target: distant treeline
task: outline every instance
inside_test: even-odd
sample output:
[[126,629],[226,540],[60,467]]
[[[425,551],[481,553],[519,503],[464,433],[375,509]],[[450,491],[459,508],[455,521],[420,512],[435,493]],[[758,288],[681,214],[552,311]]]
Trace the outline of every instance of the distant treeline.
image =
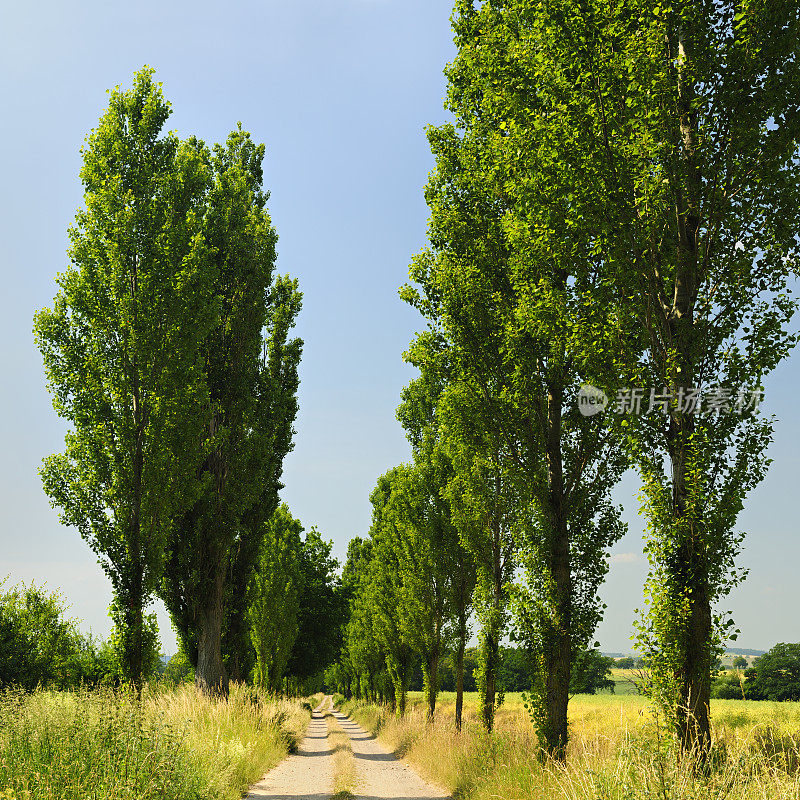
[[[614,692],[614,682],[611,678],[611,668],[615,666],[614,660],[602,655],[596,651],[587,651],[582,659],[576,661],[577,666],[572,676],[571,683],[573,693],[594,694],[602,690]],[[500,647],[499,686],[503,692],[530,692],[530,671],[529,656],[522,647]],[[480,650],[476,647],[465,648],[464,659],[464,692],[478,692],[477,672],[480,664]],[[457,687],[455,655],[450,652],[441,662],[439,668],[439,686],[441,691],[455,692]],[[416,664],[409,683],[410,691],[423,691],[423,672],[421,663]]]

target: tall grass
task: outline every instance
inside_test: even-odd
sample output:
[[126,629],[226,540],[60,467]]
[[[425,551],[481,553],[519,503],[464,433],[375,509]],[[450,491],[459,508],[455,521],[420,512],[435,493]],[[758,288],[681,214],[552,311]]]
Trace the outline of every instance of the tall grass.
[[211,699],[187,685],[173,691],[157,691],[145,695],[141,703],[127,693],[110,691],[38,692],[32,695],[8,694],[0,697],[0,800],[185,800],[233,800],[295,746],[310,717],[300,704],[277,700],[234,686],[228,701]]
[[334,756],[334,793],[331,800],[354,800],[353,790],[355,789],[356,779],[355,761],[350,737],[330,710],[325,716],[328,727],[328,742]]
[[540,763],[538,742],[518,698],[510,696],[497,715],[496,731],[488,736],[479,725],[474,697],[467,697],[464,730],[457,734],[452,719],[452,701],[446,696],[438,707],[436,723],[428,725],[420,698],[412,697],[408,716],[401,721],[381,707],[350,703],[342,708],[382,738],[395,752],[408,758],[427,779],[446,788],[457,797],[472,800],[700,800],[798,800],[800,796],[800,709],[797,704],[776,704],[739,701],[715,701],[711,709],[715,724],[715,741],[708,773],[700,772],[678,757],[671,737],[647,709],[644,700],[633,696],[578,696],[571,702],[571,738],[567,766]]

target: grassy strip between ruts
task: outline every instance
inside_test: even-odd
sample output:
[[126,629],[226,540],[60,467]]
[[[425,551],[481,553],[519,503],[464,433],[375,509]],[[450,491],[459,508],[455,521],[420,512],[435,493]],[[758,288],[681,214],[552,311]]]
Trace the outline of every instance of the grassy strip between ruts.
[[542,765],[537,758],[539,747],[534,731],[518,697],[510,696],[498,712],[496,729],[492,736],[484,733],[477,718],[475,695],[467,695],[464,730],[458,735],[453,725],[453,699],[445,694],[438,707],[436,723],[428,725],[420,695],[412,695],[407,716],[400,721],[385,708],[351,702],[342,704],[342,710],[376,734],[396,753],[410,760],[426,778],[448,788],[456,797],[471,800],[708,800],[797,800],[800,796],[800,703],[773,704],[738,701],[712,701],[712,715],[715,725],[715,743],[709,775],[704,776],[677,758],[670,737],[654,718],[641,697],[576,696],[571,703],[571,740],[567,765]]
[[328,725],[330,747],[334,754],[334,794],[331,800],[353,800],[356,780],[355,769],[355,763],[350,738],[331,711],[327,711],[325,719]]
[[129,693],[109,691],[41,692],[30,695],[8,693],[0,697],[0,800],[84,800],[89,797],[116,800],[238,800],[245,790],[297,745],[309,721],[309,706],[298,701],[280,701],[245,687],[232,686],[228,701],[210,698],[188,685],[177,689],[147,692],[139,704]]

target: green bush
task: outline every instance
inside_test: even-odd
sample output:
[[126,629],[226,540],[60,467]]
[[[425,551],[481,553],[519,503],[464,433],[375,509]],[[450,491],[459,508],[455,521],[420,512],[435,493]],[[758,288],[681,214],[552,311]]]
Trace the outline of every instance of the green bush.
[[[119,655],[121,644],[115,631],[107,641],[84,635],[78,630],[76,620],[66,617],[66,604],[60,592],[47,590],[42,586],[21,584],[3,592],[4,581],[0,581],[0,690],[14,687],[30,693],[38,687],[64,689],[76,688],[80,686],[118,685],[122,680]],[[155,615],[146,616],[146,677],[153,675],[161,666],[158,648],[158,633]]]
[[754,663],[754,667],[746,672],[746,692],[749,699],[780,701],[800,701],[800,644],[779,643],[767,653],[759,657]]
[[611,676],[611,668],[615,666],[614,659],[604,656],[597,650],[591,649],[580,652],[574,660],[571,668],[570,685],[570,692],[574,694],[595,694],[598,690],[608,689],[613,694],[615,690],[615,683]]
[[195,671],[189,659],[182,649],[172,656],[167,664],[162,677],[166,681],[174,685],[181,683],[192,683],[195,679]]
[[743,699],[743,691],[738,673],[725,673],[715,679],[712,685],[711,693],[711,697],[715,699],[728,699],[739,700]]
[[0,594],[0,689],[13,686],[32,692],[37,686],[69,686],[80,680],[80,665],[81,643],[74,622],[63,617],[65,606],[61,595],[56,592],[46,592],[43,587],[19,585]]

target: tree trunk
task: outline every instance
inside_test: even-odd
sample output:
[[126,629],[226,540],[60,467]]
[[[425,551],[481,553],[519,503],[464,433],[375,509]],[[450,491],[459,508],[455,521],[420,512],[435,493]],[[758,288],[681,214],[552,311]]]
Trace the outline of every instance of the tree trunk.
[[565,760],[568,737],[567,717],[572,656],[571,631],[571,605],[572,589],[569,534],[564,507],[563,463],[561,445],[562,429],[563,387],[557,381],[549,387],[548,439],[547,445],[550,541],[550,574],[552,581],[551,607],[549,623],[544,633],[545,686],[543,736],[546,750],[549,756],[560,761]]
[[679,688],[677,714],[678,734],[682,751],[697,756],[701,761],[705,759],[711,744],[710,715],[711,659],[712,617],[707,587],[697,586],[693,591],[688,626],[682,678]]
[[222,659],[221,646],[223,619],[224,565],[218,563],[214,566],[216,573],[210,587],[210,592],[202,604],[200,612],[200,628],[198,640],[198,664],[196,672],[196,684],[206,693],[226,696],[228,691],[228,680]]
[[409,672],[410,667],[409,658],[406,654],[401,652],[402,654],[398,656],[394,667],[390,672],[393,688],[393,706],[392,710],[401,718],[405,715],[407,702],[407,695]]
[[129,617],[129,630],[120,632],[128,646],[124,649],[125,669],[136,691],[137,696],[141,696],[144,679],[143,671],[144,655],[144,572],[145,568],[142,544],[141,515],[144,469],[144,411],[142,407],[137,362],[134,357],[133,364],[133,394],[132,407],[136,435],[133,457],[133,476],[129,551],[131,555],[128,596],[125,600],[129,606],[125,610],[125,616]]
[[682,644],[678,668],[678,694],[676,706],[677,732],[682,751],[703,760],[711,744],[710,716],[711,660],[711,648],[713,625],[708,582],[708,562],[700,520],[687,520],[688,480],[687,450],[694,428],[693,420],[685,415],[683,419],[673,420],[673,448],[671,453],[673,485],[673,510],[675,529],[679,542],[671,576],[678,592],[688,592],[689,602],[687,618],[677,620],[679,640]]
[[460,609],[458,625],[458,640],[456,658],[456,687],[455,720],[456,730],[461,732],[462,724],[463,699],[464,687],[464,658],[467,634],[467,625],[466,614]]
[[405,683],[400,687],[399,695],[397,701],[397,713],[400,718],[404,717],[406,712],[407,702],[407,688]]
[[485,623],[482,637],[481,656],[480,716],[485,728],[490,732],[493,728],[497,690],[497,675],[499,664],[499,643],[502,626],[502,617],[504,609],[503,582],[503,565],[501,519],[499,505],[501,494],[500,478],[498,473],[495,478],[495,495],[496,505],[491,523],[492,561],[490,573],[492,595],[488,619]]
[[495,624],[491,620],[483,635],[483,640],[481,650],[481,679],[480,694],[481,704],[480,713],[482,722],[486,730],[491,732],[493,728],[495,709],[497,685],[496,677],[499,658],[499,639]]
[[[678,539],[675,562],[669,566],[675,589],[682,595],[688,592],[690,606],[687,618],[679,620],[677,633],[681,663],[678,668],[677,728],[682,751],[705,759],[711,742],[709,711],[711,675],[711,645],[713,630],[709,585],[709,567],[701,520],[686,518],[689,511],[688,496],[691,477],[690,449],[695,426],[692,414],[682,411],[671,416],[668,438],[668,449],[672,465],[673,499],[673,533]],[[699,236],[701,221],[702,176],[698,163],[696,92],[691,77],[691,63],[694,57],[694,33],[690,22],[678,29],[678,107],[683,181],[676,199],[678,227],[678,268],[676,272],[675,298],[670,321],[670,331],[677,351],[680,383],[690,388],[696,373],[695,339],[702,334],[697,328],[694,311],[700,276]]]
[[438,647],[436,647],[429,657],[428,665],[426,671],[426,699],[428,708],[427,715],[428,722],[433,722],[435,714],[436,703],[438,692],[439,666],[440,656]]

